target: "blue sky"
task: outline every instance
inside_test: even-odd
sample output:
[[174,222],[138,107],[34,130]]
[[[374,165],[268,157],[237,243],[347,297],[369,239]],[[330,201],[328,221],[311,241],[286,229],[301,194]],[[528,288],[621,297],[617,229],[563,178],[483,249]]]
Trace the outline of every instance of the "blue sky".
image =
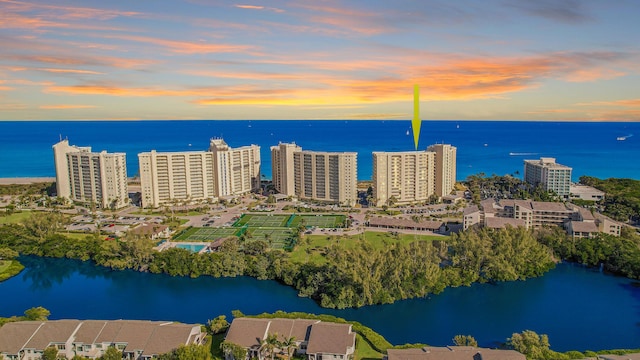
[[94,1],[0,1],[0,120],[149,119],[411,119],[413,83],[421,87],[421,118],[426,119],[637,121],[640,117],[640,22],[640,2],[635,0],[520,0],[446,1],[442,0],[356,1],[301,0],[297,1]]

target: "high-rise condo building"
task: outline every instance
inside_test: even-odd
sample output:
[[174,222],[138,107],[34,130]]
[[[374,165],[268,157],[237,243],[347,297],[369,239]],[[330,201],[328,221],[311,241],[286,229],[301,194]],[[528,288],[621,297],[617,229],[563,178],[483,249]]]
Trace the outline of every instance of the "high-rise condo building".
[[294,164],[294,153],[302,151],[302,148],[294,143],[281,143],[276,146],[271,146],[272,174],[273,186],[279,193],[291,196],[295,196],[295,180],[293,162]]
[[58,196],[70,199],[75,202],[86,204],[91,204],[103,209],[108,208],[117,209],[125,206],[129,203],[128,196],[126,165],[126,154],[122,153],[92,152],[90,147],[70,146],[66,138],[53,146],[56,175],[56,186]]
[[211,200],[227,196],[240,195],[258,189],[260,185],[260,149],[258,145],[253,145],[237,148],[231,148],[221,139],[211,139],[209,151],[169,152],[159,153],[155,151],[147,152],[138,154],[143,207],[155,207],[174,204],[178,202],[199,202]]
[[568,199],[570,193],[571,177],[572,168],[567,166],[556,163],[556,158],[542,157],[538,160],[524,160],[524,181],[535,186],[541,184],[545,190],[554,192],[560,196]]
[[430,145],[426,151],[388,152],[373,152],[373,195],[377,206],[393,204],[405,204],[425,202],[434,194],[440,197],[447,195],[454,189],[456,178],[456,148],[446,144]]
[[303,150],[294,144],[281,143],[277,146],[271,146],[273,184],[280,193],[290,196],[295,196],[301,199],[306,199],[351,206],[355,205],[357,198],[357,152],[323,152]]
[[456,156],[457,148],[448,144],[436,144],[428,147],[427,150],[435,153],[435,194],[440,197],[448,195],[454,190],[456,181]]
[[373,152],[373,195],[377,206],[397,204],[406,204],[416,202],[425,202],[434,193],[435,183],[435,153],[427,151],[409,151],[405,152]]

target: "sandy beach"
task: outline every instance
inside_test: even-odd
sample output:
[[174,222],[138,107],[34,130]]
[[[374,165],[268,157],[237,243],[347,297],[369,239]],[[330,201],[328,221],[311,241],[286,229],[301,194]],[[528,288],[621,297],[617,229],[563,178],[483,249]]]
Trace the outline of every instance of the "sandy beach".
[[26,178],[0,178],[0,185],[21,184],[41,183],[50,182],[55,182],[55,177],[30,177]]

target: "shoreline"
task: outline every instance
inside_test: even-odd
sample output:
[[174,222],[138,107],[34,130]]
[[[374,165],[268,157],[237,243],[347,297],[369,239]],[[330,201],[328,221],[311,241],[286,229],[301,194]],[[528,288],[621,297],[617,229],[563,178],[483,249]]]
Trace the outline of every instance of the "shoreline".
[[55,177],[0,177],[0,185],[7,185],[24,184],[45,183],[54,182],[56,181]]

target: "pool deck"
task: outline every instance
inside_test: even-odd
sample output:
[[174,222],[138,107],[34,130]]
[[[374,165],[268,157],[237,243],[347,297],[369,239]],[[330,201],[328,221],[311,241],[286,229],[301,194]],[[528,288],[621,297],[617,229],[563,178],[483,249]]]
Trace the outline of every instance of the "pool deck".
[[153,248],[158,251],[163,251],[170,248],[173,248],[180,244],[185,245],[189,245],[204,246],[201,250],[196,253],[205,253],[209,251],[209,246],[212,242],[178,242],[166,241]]

